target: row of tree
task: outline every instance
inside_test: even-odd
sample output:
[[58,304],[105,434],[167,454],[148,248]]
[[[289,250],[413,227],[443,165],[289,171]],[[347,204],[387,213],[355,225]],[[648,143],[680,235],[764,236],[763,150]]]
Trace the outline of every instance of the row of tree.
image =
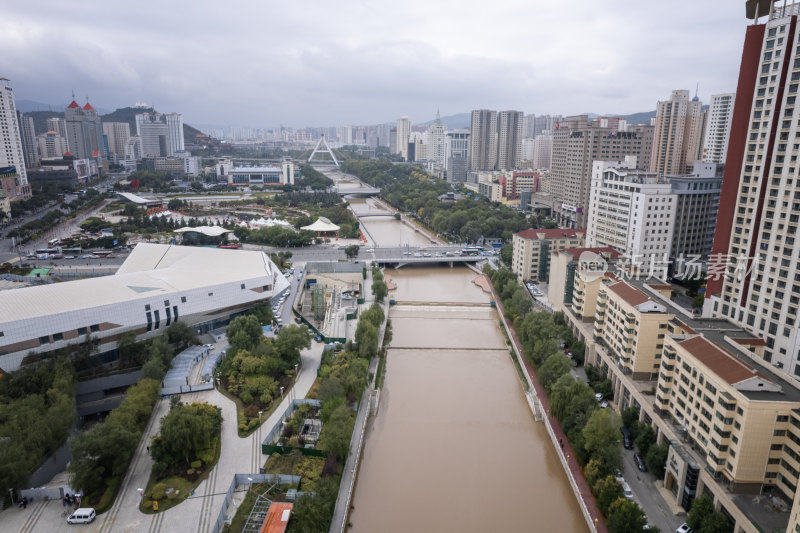
[[0,380],[0,490],[6,496],[11,489],[26,486],[30,475],[50,455],[64,444],[76,419],[74,400],[75,375],[72,365],[67,357],[28,367],[24,367],[13,373],[4,374]]

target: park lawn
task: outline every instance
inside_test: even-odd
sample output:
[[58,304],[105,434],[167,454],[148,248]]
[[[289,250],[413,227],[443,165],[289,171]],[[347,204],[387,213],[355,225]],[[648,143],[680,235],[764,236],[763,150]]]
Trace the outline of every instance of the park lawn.
[[[210,463],[202,466],[198,471],[190,475],[186,474],[187,467],[182,475],[177,475],[175,471],[157,474],[152,470],[140,504],[140,511],[146,514],[152,514],[172,508],[184,501],[197,486],[206,478],[218,462],[221,451],[221,438],[216,438],[215,443],[215,449],[214,460]],[[172,488],[178,490],[177,495],[172,497],[166,496],[158,501],[158,511],[153,510],[152,488],[159,483],[165,484],[167,489]]]

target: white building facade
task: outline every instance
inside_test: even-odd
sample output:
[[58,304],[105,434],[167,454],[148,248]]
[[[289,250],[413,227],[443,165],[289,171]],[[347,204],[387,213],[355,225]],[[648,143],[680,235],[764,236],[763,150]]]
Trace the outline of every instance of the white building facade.
[[735,100],[735,93],[712,94],[709,108],[703,147],[702,162],[721,164],[725,163]]

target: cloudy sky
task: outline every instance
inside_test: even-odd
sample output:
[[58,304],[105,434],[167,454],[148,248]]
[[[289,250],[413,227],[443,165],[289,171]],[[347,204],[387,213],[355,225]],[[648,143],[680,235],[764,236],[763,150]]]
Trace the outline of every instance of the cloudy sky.
[[699,97],[707,102],[711,94],[735,91],[745,27],[744,0],[695,0],[684,4],[665,0],[494,0],[318,1],[267,0],[102,2],[94,0],[14,0],[5,3],[0,20],[0,77],[10,78],[17,98],[55,104],[68,103],[72,89],[83,103],[86,93],[95,106],[111,109],[145,101],[163,112],[183,112],[186,123],[270,127],[381,123],[408,114],[414,123],[430,120],[439,108],[443,116],[481,108],[522,110],[528,113],[628,113],[650,110],[673,89],[700,86]]

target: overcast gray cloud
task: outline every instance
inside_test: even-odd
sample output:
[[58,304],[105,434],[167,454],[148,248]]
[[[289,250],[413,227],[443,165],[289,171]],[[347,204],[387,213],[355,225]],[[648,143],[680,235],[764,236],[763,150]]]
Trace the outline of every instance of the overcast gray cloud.
[[431,119],[438,107],[444,116],[477,108],[518,109],[530,113],[629,113],[654,109],[657,99],[666,99],[672,89],[700,87],[700,98],[707,102],[710,94],[735,91],[745,27],[744,0],[696,0],[687,4],[661,0],[483,1],[408,0],[401,2],[351,2],[230,0],[226,2],[147,0],[137,2],[13,0],[0,17],[0,76],[11,78],[17,98],[56,104],[67,102],[73,89],[82,99],[87,93],[94,105],[111,109],[146,101],[164,112],[181,111],[187,123],[249,126],[375,124],[408,114],[414,123]]

